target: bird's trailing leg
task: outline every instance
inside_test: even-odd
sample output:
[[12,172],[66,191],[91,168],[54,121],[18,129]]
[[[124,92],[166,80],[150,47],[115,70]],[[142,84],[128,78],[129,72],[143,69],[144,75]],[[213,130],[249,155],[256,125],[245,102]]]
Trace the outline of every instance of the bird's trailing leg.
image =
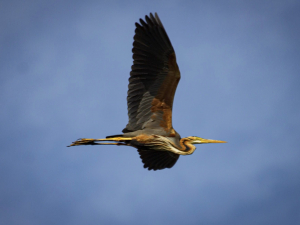
[[[85,138],[79,139],[74,142],[70,145],[68,147],[80,145],[128,145],[124,142],[132,140],[132,138],[118,137],[112,137],[114,138],[97,139],[87,139]],[[101,142],[104,141],[116,141],[114,142],[102,143]],[[101,143],[98,143],[99,142]]]

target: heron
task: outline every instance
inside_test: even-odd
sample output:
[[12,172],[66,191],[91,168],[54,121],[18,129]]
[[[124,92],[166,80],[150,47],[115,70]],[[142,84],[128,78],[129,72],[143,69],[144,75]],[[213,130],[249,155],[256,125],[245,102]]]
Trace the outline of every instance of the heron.
[[176,60],[176,55],[170,40],[160,19],[156,12],[154,16],[151,12],[150,15],[146,15],[144,20],[140,18],[139,23],[135,23],[135,33],[132,51],[133,55],[133,63],[130,74],[127,96],[128,116],[129,120],[127,125],[122,131],[123,134],[108,136],[102,139],[79,139],[68,146],[89,145],[107,145],[130,146],[136,148],[141,158],[145,168],[149,170],[160,170],[173,167],[181,155],[189,155],[193,153],[196,148],[194,144],[217,143],[226,143],[226,141],[207,139],[195,136],[191,136],[182,138],[174,129],[172,123],[172,111],[175,92],[181,76]]

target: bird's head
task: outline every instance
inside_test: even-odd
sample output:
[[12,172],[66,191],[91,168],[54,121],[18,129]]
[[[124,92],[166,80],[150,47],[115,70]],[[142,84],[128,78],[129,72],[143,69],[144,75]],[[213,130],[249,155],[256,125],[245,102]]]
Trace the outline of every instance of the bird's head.
[[214,140],[210,139],[206,139],[199,137],[194,136],[191,136],[187,138],[192,142],[189,143],[194,144],[200,144],[215,143],[227,143],[226,141]]

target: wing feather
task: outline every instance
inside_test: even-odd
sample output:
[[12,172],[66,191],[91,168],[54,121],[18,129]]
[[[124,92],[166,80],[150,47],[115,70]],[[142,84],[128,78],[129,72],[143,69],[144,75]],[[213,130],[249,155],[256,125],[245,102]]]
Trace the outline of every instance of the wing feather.
[[171,152],[163,151],[157,151],[142,149],[138,149],[139,154],[141,159],[144,164],[144,168],[148,168],[148,170],[161,170],[167,168],[172,168],[175,164],[177,161],[179,157],[180,156]]
[[127,100],[129,121],[123,132],[130,132],[144,129],[151,125],[152,129],[163,127],[167,134],[174,131],[172,125],[172,111],[173,101],[177,85],[180,79],[180,72],[177,64],[174,50],[167,34],[157,14],[149,16],[145,16],[145,20],[140,19],[136,26],[133,45],[133,63],[130,74]]

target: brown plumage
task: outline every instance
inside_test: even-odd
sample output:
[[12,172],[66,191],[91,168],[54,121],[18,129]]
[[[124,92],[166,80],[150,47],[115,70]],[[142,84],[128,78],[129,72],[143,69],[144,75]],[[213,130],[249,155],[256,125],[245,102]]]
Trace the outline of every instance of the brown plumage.
[[136,26],[132,51],[134,61],[130,75],[128,89],[128,98],[127,96],[129,121],[123,132],[126,133],[134,131],[141,130],[146,127],[163,127],[166,133],[174,132],[172,129],[172,111],[173,101],[177,85],[180,79],[180,72],[176,60],[175,52],[164,28],[157,14],[154,16],[150,13],[150,19],[147,15],[146,18],[147,24],[141,18],[140,21],[141,25],[136,22]]
[[[140,18],[140,24],[136,22],[136,26],[133,45],[133,63],[130,74],[127,99],[129,120],[121,135],[108,136],[104,139],[81,139],[74,142],[69,146],[84,145],[102,145],[106,144],[131,146],[137,148],[145,168],[152,170],[158,170],[166,168],[171,168],[177,161],[180,155],[185,155],[192,154],[196,148],[193,144],[210,143],[223,143],[225,142],[194,137],[181,138],[179,134],[175,131],[172,125],[172,110],[174,97],[177,86],[180,79],[180,72],[176,60],[176,56],[173,47],[165,30],[156,12],[154,17],[150,12],[150,16],[145,16],[145,21]],[[104,143],[101,141],[113,141],[115,142]]]

